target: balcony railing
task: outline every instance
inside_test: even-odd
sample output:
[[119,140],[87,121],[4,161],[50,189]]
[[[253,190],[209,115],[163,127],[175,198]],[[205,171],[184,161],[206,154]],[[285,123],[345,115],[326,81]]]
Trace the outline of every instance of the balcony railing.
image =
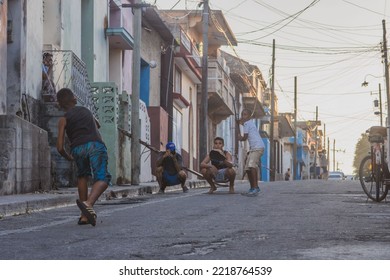
[[60,89],[65,87],[71,89],[77,98],[79,104],[88,108],[93,109],[91,89],[85,63],[71,51],[48,50],[43,52],[43,60],[42,67],[43,71],[42,98],[45,102],[56,102],[56,92]]
[[201,59],[200,54],[198,50],[195,45],[191,42],[190,38],[187,36],[183,30],[181,30],[180,35],[180,39],[181,45],[185,50],[188,54],[189,53],[191,58],[196,62],[197,66],[201,66]]
[[209,74],[208,91],[217,93],[227,106],[233,111],[233,100],[230,95],[230,94],[234,96],[234,86],[228,74],[224,70],[222,66],[217,59],[209,59],[209,67],[208,72]]
[[209,114],[216,123],[218,123],[223,120],[234,114],[234,104],[232,96],[234,96],[234,86],[229,76],[224,69],[217,59],[209,59],[209,65],[208,72],[209,70],[208,81],[208,93],[209,97],[208,102],[208,108]]

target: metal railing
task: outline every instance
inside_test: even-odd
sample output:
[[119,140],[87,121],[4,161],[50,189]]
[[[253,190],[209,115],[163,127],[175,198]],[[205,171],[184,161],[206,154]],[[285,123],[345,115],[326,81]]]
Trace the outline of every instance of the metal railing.
[[47,102],[52,102],[56,101],[55,94],[58,90],[65,87],[71,89],[77,98],[79,104],[90,109],[93,108],[91,88],[85,64],[80,58],[71,51],[59,50],[44,50],[43,55],[42,67],[43,75],[42,98]]

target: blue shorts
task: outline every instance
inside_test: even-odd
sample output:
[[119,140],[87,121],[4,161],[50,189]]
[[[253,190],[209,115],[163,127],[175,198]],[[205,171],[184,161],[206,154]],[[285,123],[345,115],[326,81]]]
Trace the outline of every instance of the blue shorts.
[[168,172],[164,171],[163,174],[163,181],[166,185],[167,186],[171,186],[181,184],[177,173],[173,175],[169,175]]
[[106,146],[102,143],[98,142],[88,142],[88,143],[77,146],[71,149],[71,153],[77,166],[78,172],[78,177],[86,177],[92,175],[91,171],[93,172],[93,176],[94,182],[99,181],[104,181],[108,184],[110,184],[111,176],[107,168],[108,162],[108,158]]
[[226,180],[225,173],[227,169],[228,168],[222,168],[224,169],[219,169],[216,175],[215,176],[215,182],[225,182]]

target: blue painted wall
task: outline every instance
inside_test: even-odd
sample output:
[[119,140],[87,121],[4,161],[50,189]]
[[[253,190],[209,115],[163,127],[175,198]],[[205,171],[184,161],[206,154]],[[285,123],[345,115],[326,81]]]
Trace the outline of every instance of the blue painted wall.
[[261,158],[261,166],[260,170],[261,174],[261,180],[265,182],[269,182],[270,180],[270,174],[269,169],[270,165],[269,161],[270,157],[270,143],[269,139],[266,134],[267,133],[261,132],[262,139],[264,143],[265,147],[264,153]]

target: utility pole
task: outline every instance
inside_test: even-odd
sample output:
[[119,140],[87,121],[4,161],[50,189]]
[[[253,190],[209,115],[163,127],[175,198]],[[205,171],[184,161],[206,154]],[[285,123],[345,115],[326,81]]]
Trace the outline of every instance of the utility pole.
[[270,123],[271,121],[270,132],[270,181],[275,181],[275,172],[276,174],[275,165],[275,160],[274,139],[274,120],[275,100],[274,95],[275,95],[274,91],[275,77],[275,39],[273,39],[273,47],[272,58],[271,85],[271,118]]
[[335,158],[336,148],[335,149],[336,144],[336,140],[334,138],[333,145],[333,171],[336,171],[335,166],[335,162],[336,162]]
[[[140,139],[139,107],[140,91],[140,81],[141,43],[141,32],[142,16],[140,7],[133,7],[133,30],[134,44],[132,60],[132,66],[133,70],[132,83],[131,106],[132,106],[131,113],[131,131],[132,135],[131,142],[131,158],[132,162],[131,171],[131,185],[139,185],[140,181],[140,157],[141,155],[140,150],[141,150],[139,141]],[[135,0],[135,5],[139,5],[141,0]]]
[[297,132],[297,78],[295,75],[294,80],[294,133],[295,133],[294,137],[293,156],[293,179],[295,180],[299,179],[297,177],[298,170],[297,169],[298,166],[297,165]]
[[380,117],[380,126],[383,126],[383,118],[382,103],[381,87],[381,85],[379,82],[379,101]]
[[330,140],[328,136],[327,141],[327,169],[329,173],[330,168],[330,164],[329,162],[330,156],[329,158],[330,154]]
[[[384,53],[385,73],[386,88],[386,92],[387,104],[388,104],[387,109],[387,123],[386,121],[387,127],[387,135],[390,135],[390,99],[389,82],[389,78],[388,59],[387,48],[386,31],[386,27],[385,20],[382,20],[383,30],[383,44],[384,50],[383,48]],[[388,146],[387,149],[387,159],[390,159],[390,146]],[[388,145],[390,145],[390,141],[388,141]]]
[[201,103],[200,113],[199,134],[199,149],[200,159],[202,159],[206,156],[208,149],[208,39],[209,17],[209,7],[208,0],[203,0],[203,45],[202,68]]
[[140,165],[141,149],[139,141],[141,139],[139,115],[140,84],[141,72],[141,41],[142,19],[142,13],[141,9],[150,6],[150,4],[141,3],[141,0],[135,0],[133,4],[122,4],[122,8],[133,8],[133,32],[134,44],[132,56],[132,69],[133,73],[132,78],[131,109],[131,159],[132,163],[131,172],[131,185],[139,185],[140,181],[140,171],[141,163]]
[[323,140],[323,149],[326,149],[326,124],[324,124]]
[[317,179],[317,162],[318,144],[318,106],[316,106],[316,121],[315,126],[316,124],[315,133],[315,147],[314,164],[314,178]]
[[[339,161],[336,161],[336,152],[340,152],[344,153],[346,152],[345,148],[344,150],[340,149],[336,149],[336,141],[334,138],[333,145],[333,150],[332,148],[333,156],[333,171],[338,171],[339,169],[338,163],[340,163]],[[337,166],[336,167],[336,162],[337,162]]]

